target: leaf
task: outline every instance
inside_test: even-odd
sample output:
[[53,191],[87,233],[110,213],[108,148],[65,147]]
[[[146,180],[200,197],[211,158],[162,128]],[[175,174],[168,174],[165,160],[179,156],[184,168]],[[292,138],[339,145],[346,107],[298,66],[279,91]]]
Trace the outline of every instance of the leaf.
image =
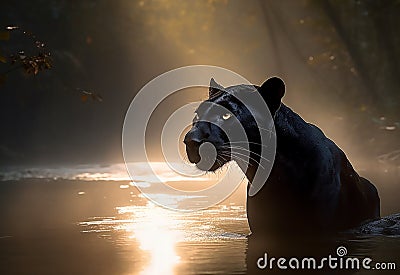
[[7,61],[6,57],[5,57],[1,55],[0,56],[0,62],[5,63],[7,63]]
[[5,40],[5,41],[10,39],[10,33],[7,31],[0,31],[0,40]]
[[102,102],[103,100],[103,99],[100,95],[93,93],[92,92],[92,96],[91,94],[93,100],[95,101]]
[[82,102],[86,102],[88,99],[88,95],[86,94],[82,94],[81,97]]
[[4,84],[7,78],[8,77],[4,74],[0,74],[0,86]]

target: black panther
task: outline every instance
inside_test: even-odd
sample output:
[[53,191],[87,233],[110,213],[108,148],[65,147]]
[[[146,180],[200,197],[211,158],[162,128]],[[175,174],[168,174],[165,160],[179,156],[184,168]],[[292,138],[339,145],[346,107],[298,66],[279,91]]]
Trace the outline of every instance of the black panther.
[[[233,116],[237,118],[245,130],[248,140],[247,148],[250,152],[247,165],[240,165],[249,182],[248,190],[259,164],[261,149],[260,133],[253,115],[258,110],[250,110],[239,101],[235,95],[249,96],[253,93],[260,93],[267,106],[272,117],[276,136],[276,154],[272,169],[261,190],[254,196],[247,196],[247,214],[249,225],[253,235],[275,233],[280,234],[298,232],[310,233],[327,232],[336,232],[355,227],[363,223],[380,217],[380,199],[376,188],[372,183],[357,174],[343,151],[316,126],[305,121],[281,101],[285,93],[285,84],[279,77],[271,77],[260,86],[252,85],[238,85],[225,88],[210,79],[209,98],[199,105],[191,128],[184,138],[188,159],[200,169],[213,172],[231,160],[238,162],[244,159],[230,153],[235,143],[229,140],[225,132],[218,125],[226,124],[227,129]],[[205,143],[210,143],[215,147],[216,157],[211,165],[204,165],[199,150],[200,146]],[[216,106],[223,106],[228,112],[222,112],[211,106],[210,102]]]

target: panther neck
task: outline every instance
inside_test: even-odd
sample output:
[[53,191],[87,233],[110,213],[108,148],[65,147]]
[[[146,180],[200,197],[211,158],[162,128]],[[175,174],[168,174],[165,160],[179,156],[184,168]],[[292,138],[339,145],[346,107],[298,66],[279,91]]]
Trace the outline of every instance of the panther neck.
[[251,160],[249,164],[245,163],[237,163],[240,168],[246,176],[247,180],[248,178],[249,183],[252,183],[254,179],[256,172],[259,166],[252,161]]
[[[277,111],[274,117],[274,121],[277,141],[276,155],[284,155],[288,152],[286,151],[293,152],[289,146],[282,147],[280,144],[297,144],[299,139],[297,138],[298,134],[299,128],[309,127],[307,123],[302,119],[288,107],[282,103],[280,108]],[[259,165],[257,162],[261,153],[259,148],[255,148],[250,145],[251,149],[250,150],[255,153],[250,154],[250,159],[249,163],[237,163],[243,172],[246,176],[250,184],[253,183],[254,178]],[[293,125],[291,121],[297,121],[297,125]]]

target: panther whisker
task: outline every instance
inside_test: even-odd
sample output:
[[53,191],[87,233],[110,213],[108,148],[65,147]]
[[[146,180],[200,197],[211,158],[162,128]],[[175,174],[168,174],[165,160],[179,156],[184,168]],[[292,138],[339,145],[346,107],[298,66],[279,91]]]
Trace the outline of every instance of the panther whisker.
[[[241,161],[245,163],[246,164],[248,164],[247,167],[252,166],[253,166],[253,164],[248,162],[247,160],[239,156],[235,155],[234,158],[235,161]],[[255,161],[253,162],[257,163],[255,164],[263,168],[264,169],[265,169],[264,166],[262,166],[259,162]]]
[[[229,159],[222,158],[225,157],[230,157],[227,155],[222,154],[219,156],[217,156],[217,160],[218,160],[223,164],[229,161]],[[222,159],[219,158],[221,155]]]
[[248,152],[252,154],[254,154],[259,157],[269,162],[271,162],[270,160],[262,156],[261,154],[254,152],[251,151],[246,148],[238,146],[230,146],[229,148],[227,147],[224,148],[231,149],[237,149],[242,150]]
[[228,156],[233,156],[240,160],[245,161],[243,162],[248,162],[248,158],[249,159],[253,160],[256,164],[260,166],[264,169],[266,168],[259,162],[259,161],[252,157],[241,153],[236,152],[232,152],[232,150],[230,154],[228,153],[226,153],[230,155]]
[[247,143],[256,145],[260,145],[260,146],[268,148],[268,146],[260,143],[248,141],[228,141],[230,142],[226,142],[221,145],[237,144],[237,143],[241,144],[245,144]]
[[274,134],[275,132],[273,130],[265,128],[258,126],[259,129],[269,132]]
[[222,166],[223,164],[223,163],[220,159],[219,160],[217,156],[216,161],[219,166]]
[[[264,169],[266,168],[262,165],[261,164],[261,163],[252,157],[248,156],[244,154],[240,154],[240,156],[243,156],[241,160],[246,161],[244,162],[248,162],[248,160],[244,158],[248,158],[252,160],[258,165]],[[236,153],[232,155],[234,155],[234,156],[238,157],[238,153]]]
[[232,146],[228,147],[224,147],[224,149],[235,149],[245,151],[251,153],[249,154],[253,154],[269,162],[271,162],[270,160],[262,156],[261,154],[254,152],[251,151],[246,148],[241,147],[237,146]]

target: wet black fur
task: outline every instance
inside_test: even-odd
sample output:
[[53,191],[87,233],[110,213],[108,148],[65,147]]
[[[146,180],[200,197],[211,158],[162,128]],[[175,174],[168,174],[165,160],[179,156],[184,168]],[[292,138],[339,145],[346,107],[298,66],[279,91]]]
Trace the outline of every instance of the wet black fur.
[[[247,196],[247,215],[251,231],[256,234],[306,232],[311,233],[336,231],[354,227],[368,220],[380,218],[380,200],[375,186],[366,179],[359,176],[353,168],[343,151],[316,126],[306,122],[297,114],[280,101],[286,91],[283,81],[278,78],[270,78],[261,87],[255,86],[241,85],[225,88],[219,85],[212,79],[210,85],[210,97],[207,101],[219,104],[230,110],[242,123],[246,131],[249,141],[260,143],[259,133],[254,118],[246,108],[232,96],[236,93],[252,93],[255,87],[266,102],[273,117],[277,141],[276,156],[271,173],[262,189],[254,197]],[[201,121],[194,120],[192,129],[187,133],[185,140],[187,153],[190,161],[197,164],[199,160],[198,148],[200,144],[207,141],[213,143],[219,153],[226,151],[222,144],[229,142],[221,129],[216,125]],[[248,166],[239,165],[242,169],[251,184],[257,165],[257,156],[261,153],[260,147],[254,144],[249,144],[252,158]],[[198,117],[212,119],[217,118],[219,114],[212,114],[212,108],[205,108],[201,104],[197,111]],[[217,169],[223,164],[232,160],[224,156],[219,156],[219,160],[208,170],[213,171]]]

